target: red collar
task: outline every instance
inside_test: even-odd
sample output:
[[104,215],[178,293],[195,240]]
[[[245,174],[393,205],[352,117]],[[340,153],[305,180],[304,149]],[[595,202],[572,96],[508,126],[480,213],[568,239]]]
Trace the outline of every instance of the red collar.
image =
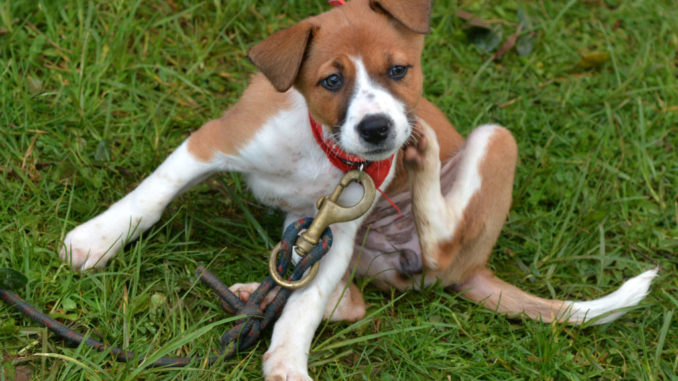
[[379,188],[388,174],[393,163],[394,155],[384,160],[378,161],[368,161],[358,156],[348,154],[335,143],[330,140],[325,138],[321,125],[314,120],[309,113],[309,118],[314,138],[323,150],[330,161],[333,165],[344,173],[350,170],[362,168],[374,181],[377,188]]

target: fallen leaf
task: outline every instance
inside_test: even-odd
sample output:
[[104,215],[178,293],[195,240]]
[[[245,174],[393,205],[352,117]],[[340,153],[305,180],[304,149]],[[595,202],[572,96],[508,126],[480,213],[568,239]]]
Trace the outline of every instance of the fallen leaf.
[[501,42],[503,37],[503,32],[501,27],[486,28],[477,26],[473,26],[465,30],[468,39],[472,43],[479,49],[484,52],[489,53],[495,50]]
[[77,305],[70,297],[66,297],[62,299],[61,304],[64,310],[67,311],[72,311],[77,309]]
[[523,97],[521,96],[514,98],[510,100],[499,105],[497,106],[500,108],[504,108],[509,106],[513,104],[517,101],[521,99]]
[[76,313],[67,313],[59,311],[51,312],[51,313],[48,315],[54,319],[64,320],[73,321],[77,321],[78,319],[78,314]]
[[580,55],[580,60],[577,64],[578,67],[585,69],[587,69],[599,67],[606,63],[610,58],[610,53],[605,51],[596,51],[594,52],[587,53]]
[[13,269],[9,268],[0,268],[0,289],[13,290],[17,290],[24,287],[27,282],[27,278],[21,273]]
[[467,29],[475,27],[478,27],[486,29],[490,29],[491,27],[490,23],[486,22],[475,15],[469,12],[461,10],[457,10],[457,17],[466,21],[468,23],[462,28]]
[[467,21],[477,17],[473,14],[469,12],[462,10],[458,10],[457,13],[457,17],[458,17]]
[[516,41],[522,30],[523,26],[524,25],[520,24],[517,29],[504,43],[494,55],[493,58],[495,60],[499,60],[504,54],[515,46]]

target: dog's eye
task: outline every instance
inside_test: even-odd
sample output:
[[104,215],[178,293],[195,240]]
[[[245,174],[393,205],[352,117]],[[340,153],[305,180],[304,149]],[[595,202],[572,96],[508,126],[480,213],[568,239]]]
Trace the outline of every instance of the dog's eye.
[[397,81],[402,79],[403,78],[404,78],[408,71],[409,67],[410,66],[398,65],[394,65],[389,68],[387,74],[390,78]]
[[335,92],[339,90],[342,87],[343,83],[343,76],[340,74],[332,74],[322,80],[321,80],[320,84],[326,89]]

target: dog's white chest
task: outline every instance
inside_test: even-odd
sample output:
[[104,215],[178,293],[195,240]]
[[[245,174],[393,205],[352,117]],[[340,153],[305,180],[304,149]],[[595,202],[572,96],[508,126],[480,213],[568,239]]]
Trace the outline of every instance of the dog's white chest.
[[309,171],[308,165],[299,163],[288,167],[276,166],[273,173],[255,173],[247,175],[247,180],[252,192],[258,199],[267,204],[298,215],[312,215],[315,211],[315,202],[322,196],[330,193],[337,181],[329,181],[331,176],[313,176]]
[[[332,192],[343,173],[332,165],[320,147],[316,144],[312,135],[305,105],[291,109],[282,111],[267,121],[248,144],[241,149],[236,160],[245,171],[248,184],[254,195],[264,203],[297,215],[313,215],[315,211],[315,203],[319,198]],[[360,197],[362,193],[353,191],[342,197],[346,203],[355,203]]]

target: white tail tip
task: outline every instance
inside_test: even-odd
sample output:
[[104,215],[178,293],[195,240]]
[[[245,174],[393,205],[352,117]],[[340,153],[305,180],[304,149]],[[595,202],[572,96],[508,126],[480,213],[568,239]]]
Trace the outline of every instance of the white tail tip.
[[573,301],[567,302],[570,308],[568,321],[581,323],[588,321],[600,316],[605,315],[605,316],[597,320],[592,324],[602,324],[610,322],[618,318],[628,311],[624,311],[612,312],[621,309],[637,305],[643,299],[647,296],[650,285],[652,281],[658,274],[658,268],[647,271],[627,281],[618,289],[610,294],[598,299],[583,302]]

